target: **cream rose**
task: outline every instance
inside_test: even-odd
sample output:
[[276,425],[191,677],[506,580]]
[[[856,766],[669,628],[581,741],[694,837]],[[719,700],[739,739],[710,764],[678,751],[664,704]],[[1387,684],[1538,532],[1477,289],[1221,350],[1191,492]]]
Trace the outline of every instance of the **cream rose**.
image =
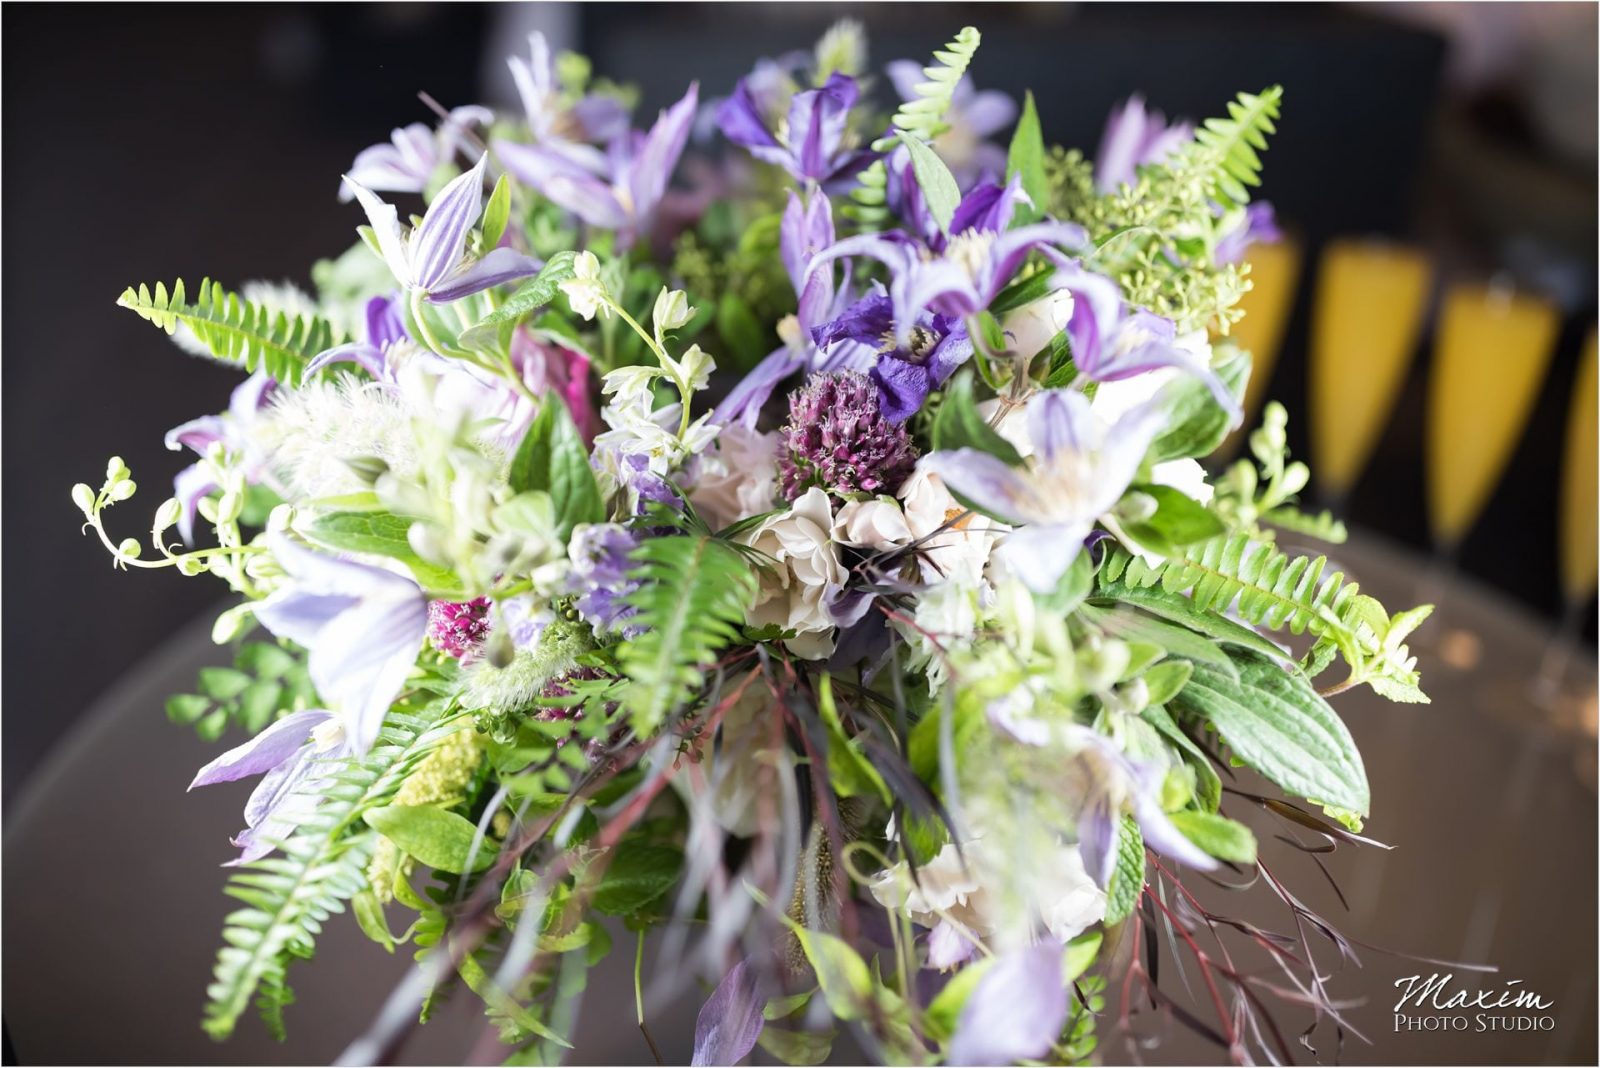
[[798,656],[818,660],[833,652],[834,626],[826,601],[843,584],[846,574],[832,536],[834,518],[827,493],[814,486],[797,499],[788,511],[763,521],[748,534],[745,542],[774,561],[775,566],[763,569],[760,586],[749,620],[755,626],[774,625],[797,632],[787,645]]
[[901,487],[899,495],[903,504],[905,520],[913,542],[918,540],[924,582],[931,584],[948,580],[972,586],[980,580],[996,540],[1008,527],[978,513],[971,513],[954,498],[938,475],[919,466]]
[[702,457],[699,477],[689,495],[690,501],[714,529],[772,510],[778,477],[776,461],[778,437],[777,433],[760,433],[738,424],[720,429],[715,450]]
[[841,506],[834,520],[833,535],[835,541],[852,547],[879,550],[902,546],[914,539],[900,503],[893,498],[877,497],[862,501],[850,501]]
[[1003,322],[1002,329],[1007,337],[1008,346],[1013,352],[1030,357],[1038,353],[1066,328],[1074,309],[1074,297],[1070,291],[1062,289],[1050,293],[1010,313]]

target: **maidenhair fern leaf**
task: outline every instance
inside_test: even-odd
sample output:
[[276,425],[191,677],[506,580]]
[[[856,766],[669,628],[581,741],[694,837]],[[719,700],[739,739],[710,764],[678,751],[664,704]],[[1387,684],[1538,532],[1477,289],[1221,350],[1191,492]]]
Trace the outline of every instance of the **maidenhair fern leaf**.
[[288,385],[299,385],[305,364],[314,356],[336,344],[335,330],[319,316],[290,316],[245,299],[208,279],[202,282],[196,302],[187,303],[184,283],[180,278],[169,292],[164,283],[157,283],[153,291],[146,285],[126,289],[117,302],[172,335],[182,323],[218,359],[242,365],[248,372],[262,371]]
[[1389,692],[1405,692],[1408,700],[1427,701],[1419,689],[1415,662],[1401,641],[1427,613],[1420,609],[1390,617],[1376,600],[1362,594],[1340,571],[1326,572],[1326,557],[1291,557],[1267,542],[1239,533],[1194,544],[1156,565],[1118,548],[1111,551],[1100,574],[1102,594],[1115,598],[1121,589],[1161,586],[1167,593],[1187,595],[1198,612],[1221,614],[1232,608],[1245,623],[1298,634],[1308,633],[1336,648],[1351,669],[1351,683],[1368,682]]
[[635,637],[621,644],[617,658],[629,681],[622,704],[632,718],[633,729],[641,736],[651,733],[703,683],[706,669],[719,650],[735,639],[757,592],[754,569],[737,548],[707,533],[691,533],[646,539],[632,557],[639,567],[632,573],[642,584],[627,600],[640,611],[628,623],[645,628]]
[[1260,185],[1261,162],[1258,152],[1267,149],[1266,136],[1275,132],[1274,120],[1278,117],[1282,93],[1282,86],[1272,86],[1259,94],[1241,93],[1228,106],[1229,117],[1207,119],[1196,132],[1193,151],[1202,155],[1212,168],[1211,196],[1224,206],[1241,207],[1250,201],[1249,188]]
[[242,865],[224,891],[246,905],[227,917],[202,1027],[216,1039],[228,1038],[253,996],[270,1030],[282,1037],[282,1009],[294,998],[284,979],[291,960],[309,958],[323,923],[367,884],[365,870],[378,836],[361,821],[364,811],[386,804],[420,760],[454,733],[459,724],[396,711],[388,716],[377,741],[365,758],[319,778],[307,787],[318,795],[317,803],[275,855]]

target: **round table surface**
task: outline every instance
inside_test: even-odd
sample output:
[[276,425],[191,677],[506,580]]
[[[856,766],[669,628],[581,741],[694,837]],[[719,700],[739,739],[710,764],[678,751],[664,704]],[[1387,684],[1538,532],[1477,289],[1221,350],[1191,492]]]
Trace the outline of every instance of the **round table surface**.
[[[1362,948],[1360,968],[1342,966],[1326,943],[1319,958],[1336,995],[1361,1001],[1347,1016],[1371,1043],[1347,1036],[1339,1059],[1346,1063],[1593,1063],[1596,1057],[1596,834],[1593,660],[1588,650],[1575,654],[1565,673],[1570,693],[1555,710],[1532,696],[1531,683],[1554,635],[1547,624],[1499,595],[1458,577],[1439,582],[1421,557],[1358,531],[1351,542],[1325,551],[1392,610],[1432,595],[1441,607],[1413,640],[1432,705],[1391,705],[1361,688],[1334,700],[1363,752],[1374,796],[1367,832],[1393,850],[1341,848],[1325,861],[1349,900],[1345,910],[1309,857],[1271,840],[1281,830],[1258,813],[1233,812],[1256,827],[1264,858],[1303,900],[1359,942],[1426,958],[1481,961],[1500,969],[1488,980],[1457,971],[1456,987],[1493,986],[1512,980],[1553,1004],[1549,1031],[1405,1031],[1395,1021],[1396,981],[1451,969]],[[184,792],[195,770],[219,751],[164,720],[166,696],[191,689],[196,668],[225,661],[204,619],[187,628],[106,694],[34,774],[7,819],[3,848],[5,1023],[20,1063],[243,1064],[330,1063],[366,1025],[412,962],[405,946],[392,957],[364,937],[347,915],[327,923],[314,960],[292,966],[287,1042],[276,1043],[252,1016],[226,1045],[214,1043],[199,1029],[200,1010],[223,918],[235,905],[220,893],[249,782]],[[650,1051],[633,1022],[631,955],[622,941],[588,983],[570,1064],[649,1064]],[[462,990],[400,1049],[401,1063],[462,1063],[482,1037],[485,1021],[477,999]],[[667,981],[648,1007],[651,1029],[668,1063],[687,1063],[701,984]],[[1139,1054],[1156,1063],[1221,1062],[1225,1055],[1175,1025],[1152,1019],[1146,1024],[1159,1041]],[[1280,902],[1259,886],[1228,899],[1230,913],[1281,931],[1291,926]],[[1310,1021],[1292,1007],[1277,1014],[1290,1041]],[[1113,1035],[1101,1047],[1107,1063],[1129,1059]],[[1163,968],[1163,987],[1183,994],[1178,970]],[[1333,1035],[1323,1032],[1317,1044],[1324,1060],[1333,1057]]]

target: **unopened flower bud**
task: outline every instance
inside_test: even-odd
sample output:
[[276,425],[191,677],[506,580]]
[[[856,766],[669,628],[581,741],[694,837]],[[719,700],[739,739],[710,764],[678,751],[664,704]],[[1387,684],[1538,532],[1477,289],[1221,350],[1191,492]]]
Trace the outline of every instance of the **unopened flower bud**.
[[119,555],[130,559],[139,557],[142,550],[140,542],[136,539],[131,537],[123,540],[118,547],[118,551]]
[[96,496],[91,487],[83,483],[78,483],[72,487],[72,499],[75,505],[87,516],[92,515]]
[[120,456],[113,456],[107,461],[106,476],[106,481],[110,483],[118,481],[128,476],[129,470]]
[[176,566],[180,574],[186,577],[193,577],[206,572],[210,568],[207,559],[191,556],[178,557]]
[[182,512],[182,503],[176,498],[169,498],[158,508],[153,523],[152,529],[156,532],[164,531],[174,525],[180,517]]
[[123,501],[133,496],[136,490],[136,483],[130,479],[122,478],[112,483],[108,492],[110,499],[114,501]]
[[503,669],[511,664],[515,655],[515,649],[509,629],[501,628],[490,631],[484,641],[483,650],[487,662],[494,668]]
[[686,293],[681,290],[673,290],[663,287],[656,300],[653,311],[653,318],[657,330],[663,332],[680,328],[692,318],[696,310],[688,304]]
[[217,510],[217,522],[227,524],[235,522],[242,512],[244,502],[242,494],[236,491],[230,491],[223,494],[219,500]]

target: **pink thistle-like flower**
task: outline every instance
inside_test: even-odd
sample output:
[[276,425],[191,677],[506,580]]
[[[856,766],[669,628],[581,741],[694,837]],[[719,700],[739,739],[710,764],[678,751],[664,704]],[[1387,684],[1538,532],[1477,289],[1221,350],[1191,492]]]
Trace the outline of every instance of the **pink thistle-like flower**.
[[465,662],[475,658],[489,630],[490,599],[486,597],[479,597],[465,602],[431,601],[428,607],[428,638],[433,647],[444,654]]
[[878,387],[865,375],[852,370],[816,375],[789,396],[789,419],[782,429],[783,446],[779,458],[783,495],[792,502],[814,485],[838,497],[892,493],[912,471],[918,454],[906,429],[889,420],[882,411]]

